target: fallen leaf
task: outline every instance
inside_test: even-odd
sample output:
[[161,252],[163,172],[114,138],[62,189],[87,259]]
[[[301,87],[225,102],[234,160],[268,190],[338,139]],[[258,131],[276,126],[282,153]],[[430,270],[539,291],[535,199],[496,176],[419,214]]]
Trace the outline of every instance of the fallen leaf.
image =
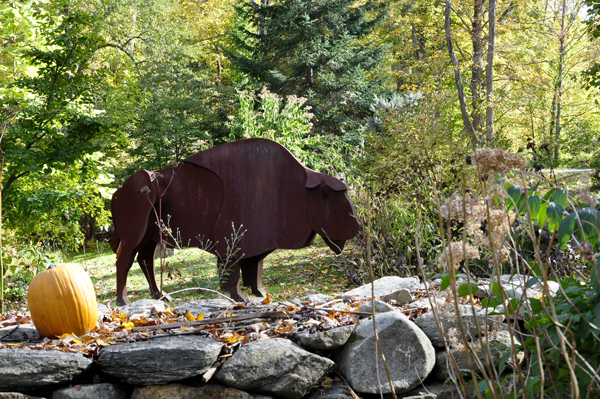
[[240,334],[236,333],[235,333],[225,341],[229,344],[233,344],[238,342],[242,337]]
[[190,310],[186,310],[186,311],[185,315],[187,320],[190,321],[194,321],[197,319],[188,311]]
[[121,323],[124,330],[130,330],[134,328],[134,323],[130,322]]
[[260,303],[264,304],[270,304],[272,301],[271,295],[268,292],[267,295],[265,299]]

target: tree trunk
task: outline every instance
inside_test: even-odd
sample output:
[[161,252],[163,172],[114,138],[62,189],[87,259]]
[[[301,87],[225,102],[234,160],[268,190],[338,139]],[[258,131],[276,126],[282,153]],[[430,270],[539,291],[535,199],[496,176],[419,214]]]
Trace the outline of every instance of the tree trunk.
[[560,144],[561,122],[562,98],[562,84],[564,72],[565,54],[565,41],[567,32],[565,31],[566,7],[566,0],[563,0],[561,8],[561,27],[559,37],[559,61],[557,77],[555,84],[551,112],[550,136],[554,143],[553,157],[555,161],[558,161]]
[[495,32],[496,18],[495,14],[496,2],[495,0],[489,0],[489,22],[488,47],[486,73],[486,139],[488,143],[492,141],[494,137],[494,101],[493,94],[494,89],[493,80],[493,69],[495,45]]
[[482,129],[482,105],[481,92],[483,72],[483,0],[474,0],[474,10],[471,35],[472,39],[473,54],[472,59],[470,88],[472,99],[472,122],[473,128],[476,133],[480,133]]
[[450,12],[451,14],[451,0],[446,0],[445,17],[445,32],[449,54],[452,62],[454,72],[462,118],[465,130],[471,141],[474,147],[476,147],[478,143],[478,139],[473,127],[467,107],[462,79],[460,71],[460,67],[454,49],[452,40],[451,23]]

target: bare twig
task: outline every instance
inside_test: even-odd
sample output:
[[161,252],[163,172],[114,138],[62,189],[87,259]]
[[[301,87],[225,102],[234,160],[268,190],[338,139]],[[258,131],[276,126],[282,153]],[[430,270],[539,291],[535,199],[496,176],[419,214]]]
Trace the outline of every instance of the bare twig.
[[282,311],[274,311],[270,312],[260,312],[247,314],[243,315],[208,319],[202,320],[181,322],[147,326],[134,327],[131,331],[136,332],[163,329],[161,330],[177,328],[184,326],[192,326],[216,324],[260,318],[278,318],[287,317],[287,313]]
[[232,303],[236,303],[236,301],[229,297],[215,290],[210,289],[201,287],[190,287],[192,288],[188,288],[175,291],[168,294],[166,294],[159,298],[159,300],[161,300],[169,295],[169,296],[183,292],[195,290],[207,291],[213,293],[214,293],[232,302]]
[[[391,391],[394,399],[397,398],[389,369],[383,352],[380,343],[376,326],[375,307],[375,299],[374,278],[373,269],[371,261],[370,224],[370,205],[371,197],[370,192],[368,192],[367,207],[367,261],[369,268],[371,282],[372,296],[372,312],[374,336],[375,338],[377,348],[381,356],[382,361],[386,371]],[[381,385],[379,381],[379,371],[378,369],[377,354],[375,363],[377,372],[378,382],[378,386],[381,398],[383,399],[383,394],[381,390]]]

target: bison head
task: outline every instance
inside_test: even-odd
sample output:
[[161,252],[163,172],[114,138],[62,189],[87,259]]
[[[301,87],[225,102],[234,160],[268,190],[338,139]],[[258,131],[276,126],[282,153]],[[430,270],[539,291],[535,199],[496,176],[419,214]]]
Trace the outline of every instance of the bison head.
[[308,205],[309,223],[312,229],[323,238],[325,242],[336,254],[340,254],[344,246],[346,241],[352,238],[357,234],[360,224],[355,213],[353,204],[347,193],[348,188],[345,183],[333,177],[307,168],[307,177],[306,186],[308,193]]

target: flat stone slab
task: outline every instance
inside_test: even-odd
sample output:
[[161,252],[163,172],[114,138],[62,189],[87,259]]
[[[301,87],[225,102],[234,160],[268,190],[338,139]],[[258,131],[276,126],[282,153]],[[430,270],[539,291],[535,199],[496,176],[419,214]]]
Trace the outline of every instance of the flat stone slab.
[[223,345],[210,338],[194,336],[172,336],[125,344],[113,345],[101,349],[98,359],[102,371],[132,385],[150,385],[165,384],[204,374],[217,359]]
[[60,389],[52,393],[52,399],[87,399],[91,398],[98,399],[127,399],[127,395],[124,389],[117,385],[108,383],[99,383],[95,384],[86,384]]
[[185,314],[187,310],[195,317],[199,314],[203,314],[204,318],[212,317],[217,314],[221,312],[221,308],[231,304],[231,302],[226,300],[220,299],[212,299],[208,300],[193,300],[182,303],[175,307],[174,311],[178,313]]
[[92,364],[92,360],[79,353],[69,353],[52,350],[44,350],[40,351],[17,349],[0,349],[0,390],[6,390],[42,387],[70,383],[82,375]]
[[166,311],[166,304],[162,300],[148,299],[143,299],[133,302],[128,305],[121,306],[117,308],[120,313],[126,314],[128,318],[135,316],[149,318],[155,311],[162,312]]
[[39,334],[39,333],[33,324],[18,324],[20,325],[6,327],[0,329],[0,337],[4,337],[3,339],[27,341],[41,341],[44,337]]
[[194,387],[177,384],[171,384],[167,385],[159,385],[143,387],[136,387],[130,399],[196,399],[200,398],[205,399],[273,399],[270,397],[249,393],[233,388],[215,384],[206,385],[199,387]]
[[[386,276],[374,281],[375,291],[375,297],[380,297],[402,289],[414,290],[420,283],[419,277],[411,277],[403,278],[395,276]],[[369,283],[344,293],[344,295],[348,295],[358,297],[371,297],[372,293],[371,284]]]
[[254,391],[287,399],[299,399],[308,394],[325,375],[335,367],[335,363],[331,360],[311,353],[286,339],[277,338],[273,339],[255,341],[243,346],[228,360],[221,367],[214,378],[224,384],[240,390]]

